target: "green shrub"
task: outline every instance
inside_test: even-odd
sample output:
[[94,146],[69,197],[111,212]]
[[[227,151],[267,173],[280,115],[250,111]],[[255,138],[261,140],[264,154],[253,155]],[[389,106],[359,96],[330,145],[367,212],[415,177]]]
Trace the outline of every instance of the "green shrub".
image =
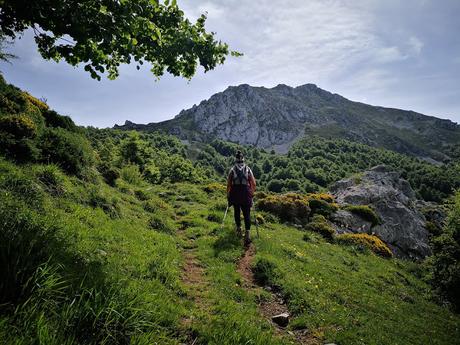
[[370,222],[373,226],[380,224],[380,220],[376,213],[375,212],[370,206],[366,205],[348,205],[343,208],[346,210],[357,215],[363,219]]
[[209,194],[214,194],[214,193],[218,194],[222,194],[226,193],[226,186],[220,183],[210,183],[206,185],[203,188],[204,191]]
[[36,166],[33,170],[35,175],[37,179],[42,185],[45,191],[54,196],[58,196],[62,195],[65,191],[65,178],[59,168],[55,165],[46,165],[42,166]]
[[199,175],[192,162],[184,158],[177,154],[170,155],[162,154],[155,162],[159,168],[161,173],[161,179],[172,182],[196,182],[200,181]]
[[425,226],[425,227],[432,236],[438,236],[442,234],[442,228],[436,225],[434,222],[430,221],[426,221]]
[[153,214],[150,218],[148,222],[149,227],[157,231],[166,233],[171,234],[175,233],[175,228],[173,222],[168,218],[163,215],[157,214]]
[[79,134],[70,132],[61,128],[47,128],[44,132],[40,139],[42,154],[42,161],[49,163],[55,163],[68,173],[72,174],[81,175],[84,169],[86,169],[91,166],[94,160],[93,152],[87,140]]
[[258,258],[252,269],[254,276],[255,281],[259,284],[263,286],[269,285],[272,286],[276,286],[276,281],[279,277],[279,273],[278,273],[276,264],[272,261],[268,259],[264,258]]
[[432,241],[433,255],[431,259],[431,267],[432,277],[431,282],[437,294],[444,300],[450,302],[456,311],[460,311],[460,222],[460,192],[457,192],[454,205],[449,213],[446,224],[441,235],[437,237]]
[[333,213],[339,209],[337,208],[339,208],[337,204],[320,199],[310,199],[309,201],[309,205],[312,214],[319,214],[327,217],[331,215]]
[[121,211],[120,207],[118,203],[118,199],[114,198],[109,198],[104,194],[100,190],[97,185],[89,187],[88,198],[88,204],[95,208],[97,207],[102,209],[109,217],[114,218],[121,218]]
[[212,207],[213,210],[218,211],[225,211],[228,205],[228,202],[222,201],[218,201],[220,202],[215,203]]
[[116,183],[116,181],[120,176],[120,172],[118,168],[112,166],[108,163],[102,163],[102,164],[98,166],[98,169],[106,183],[111,186],[114,187]]
[[161,212],[169,215],[171,212],[171,207],[169,204],[162,200],[158,198],[154,198],[146,201],[144,201],[142,205],[145,211],[152,213],[159,211],[161,211]]
[[160,170],[156,165],[152,164],[148,164],[145,168],[143,173],[146,180],[151,183],[153,184],[157,184],[161,182],[161,174]]
[[17,169],[13,169],[7,173],[0,175],[0,191],[8,195],[13,195],[18,200],[22,200],[28,205],[36,209],[40,209],[43,205],[45,198],[45,194],[37,181],[30,176]]
[[207,217],[207,220],[212,222],[219,223],[223,220],[222,219],[220,215],[214,212],[210,213],[209,213]]
[[42,115],[44,116],[46,126],[51,127],[58,128],[62,128],[69,131],[73,132],[77,132],[78,128],[75,124],[70,117],[66,116],[59,115],[58,113],[52,110],[46,109],[48,110],[42,111]]
[[278,217],[283,221],[287,221],[297,223],[306,223],[310,214],[309,199],[304,195],[293,193],[286,193],[288,194],[276,195],[269,195],[263,199],[259,199],[257,203],[257,208],[260,210],[272,213]]
[[381,239],[376,236],[362,233],[357,234],[341,234],[336,236],[336,241],[339,243],[349,245],[361,246],[365,247],[369,249],[376,254],[380,256],[388,258],[393,256],[392,252],[388,247]]
[[256,218],[257,223],[260,224],[264,224],[266,222],[264,216],[261,214],[257,213],[255,218]]
[[28,117],[24,115],[12,115],[8,116],[0,117],[0,153],[3,153],[5,156],[18,162],[25,162],[36,161],[39,157],[39,151],[37,148],[34,140],[38,132],[37,127],[33,121]]
[[131,184],[136,185],[141,185],[143,182],[143,177],[139,170],[138,166],[133,164],[131,164],[124,166],[120,171],[120,177],[125,181]]
[[15,139],[34,138],[37,134],[37,127],[33,121],[28,117],[24,115],[12,115],[8,116],[0,117],[0,131],[5,132],[12,135]]
[[310,233],[305,233],[302,238],[302,240],[306,242],[310,242],[312,241],[312,237]]
[[314,215],[310,223],[308,223],[305,227],[305,229],[311,231],[319,233],[323,238],[329,241],[331,241],[334,239],[335,231],[332,226],[328,223],[325,217],[321,215]]
[[137,191],[136,189],[134,193],[138,200],[143,201],[145,201],[149,199],[150,198],[149,196],[144,190],[138,189]]

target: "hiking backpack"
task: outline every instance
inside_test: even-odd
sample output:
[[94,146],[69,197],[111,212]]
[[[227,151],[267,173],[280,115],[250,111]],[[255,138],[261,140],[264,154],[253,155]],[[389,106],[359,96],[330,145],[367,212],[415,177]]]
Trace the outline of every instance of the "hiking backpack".
[[240,169],[236,166],[235,165],[232,169],[232,173],[233,183],[235,185],[248,185],[249,183],[249,176],[250,170],[248,166],[244,165],[242,169]]

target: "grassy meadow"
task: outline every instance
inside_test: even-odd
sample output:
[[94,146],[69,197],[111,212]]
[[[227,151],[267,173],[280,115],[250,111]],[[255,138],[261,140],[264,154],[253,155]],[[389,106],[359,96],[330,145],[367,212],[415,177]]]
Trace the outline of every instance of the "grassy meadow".
[[[120,177],[113,188],[96,177],[91,182],[67,176],[55,165],[29,164],[21,167],[1,160],[1,214],[4,235],[15,236],[15,241],[2,240],[2,253],[10,253],[18,259],[2,258],[11,276],[2,288],[14,303],[3,304],[0,320],[0,340],[7,344],[295,344],[301,331],[307,343],[370,344],[449,344],[460,337],[460,317],[432,301],[429,287],[423,280],[424,268],[418,264],[380,257],[359,247],[331,244],[318,234],[280,223],[272,216],[261,212],[260,239],[253,227],[254,251],[251,266],[257,276],[262,277],[265,287],[248,288],[236,266],[245,251],[235,235],[230,212],[223,229],[220,225],[226,205],[223,186],[216,184],[167,183],[155,186],[142,181],[127,182]],[[275,293],[284,301],[292,316],[288,328],[280,329],[261,313],[260,305],[275,298]],[[23,289],[19,292],[15,290],[19,284]]]

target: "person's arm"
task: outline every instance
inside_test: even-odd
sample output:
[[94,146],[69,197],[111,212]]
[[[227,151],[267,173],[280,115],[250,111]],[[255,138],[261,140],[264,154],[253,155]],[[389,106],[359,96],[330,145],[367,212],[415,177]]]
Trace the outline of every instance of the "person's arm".
[[227,196],[228,198],[232,187],[232,170],[230,170],[230,171],[227,178]]
[[251,196],[253,196],[256,190],[256,181],[254,176],[251,169],[250,171],[249,169],[249,184],[250,188]]

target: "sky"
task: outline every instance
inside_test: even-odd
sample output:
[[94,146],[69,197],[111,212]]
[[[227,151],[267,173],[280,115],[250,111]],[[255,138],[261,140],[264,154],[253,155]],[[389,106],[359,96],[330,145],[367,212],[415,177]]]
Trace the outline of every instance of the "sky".
[[191,81],[166,75],[157,82],[146,65],[139,72],[132,66],[122,66],[118,80],[94,80],[80,67],[72,67],[63,62],[58,63],[44,60],[37,51],[31,31],[26,32],[8,50],[19,57],[10,63],[0,63],[0,70],[8,81],[38,97],[46,99],[48,104],[59,113],[70,116],[77,124],[101,127],[110,127],[128,120],[137,123],[159,122],[170,118],[232,85],[246,84],[269,87],[284,84],[295,86],[311,83],[352,100],[370,104],[411,110],[460,122],[460,0],[199,0],[179,0],[178,4],[190,19],[196,19],[201,13],[208,12],[206,28],[216,33],[218,39],[228,43],[231,49],[244,53],[242,57],[229,57],[226,63],[207,73],[200,70]]

